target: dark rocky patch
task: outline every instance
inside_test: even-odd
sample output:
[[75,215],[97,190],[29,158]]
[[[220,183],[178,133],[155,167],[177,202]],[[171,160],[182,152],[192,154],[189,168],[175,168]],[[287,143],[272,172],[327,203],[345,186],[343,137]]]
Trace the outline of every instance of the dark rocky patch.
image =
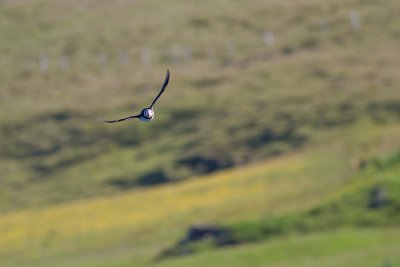
[[218,247],[233,245],[237,244],[239,242],[234,239],[231,230],[227,228],[219,226],[213,225],[206,225],[200,224],[198,225],[193,225],[188,228],[185,237],[178,241],[174,246],[163,251],[158,258],[160,259],[166,257],[176,256],[180,256],[196,252],[195,245],[205,241],[211,241],[212,245]]
[[372,209],[378,209],[384,207],[388,202],[387,194],[387,190],[381,186],[376,186],[371,190],[370,195],[368,207]]
[[178,165],[182,166],[187,167],[196,172],[197,173],[209,173],[223,168],[228,166],[223,166],[223,165],[218,159],[214,158],[209,158],[199,155],[198,156],[194,156],[183,159],[181,159],[178,163]]
[[169,177],[165,174],[165,172],[161,170],[156,171],[145,174],[141,176],[137,179],[133,179],[136,177],[117,177],[112,179],[107,182],[107,184],[113,187],[115,187],[121,190],[126,190],[130,189],[134,187],[143,186],[143,187],[147,186],[151,186],[168,182],[170,181]]
[[169,181],[170,180],[168,176],[166,175],[164,171],[160,170],[152,172],[151,172],[147,174],[140,177],[137,181],[137,185],[142,186],[150,186],[165,183]]

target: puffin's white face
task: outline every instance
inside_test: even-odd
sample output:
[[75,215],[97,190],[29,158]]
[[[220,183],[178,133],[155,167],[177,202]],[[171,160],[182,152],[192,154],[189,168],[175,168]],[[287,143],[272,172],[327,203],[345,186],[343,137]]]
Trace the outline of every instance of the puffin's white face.
[[144,109],[143,111],[143,115],[145,118],[146,119],[152,119],[154,116],[154,111],[151,109]]

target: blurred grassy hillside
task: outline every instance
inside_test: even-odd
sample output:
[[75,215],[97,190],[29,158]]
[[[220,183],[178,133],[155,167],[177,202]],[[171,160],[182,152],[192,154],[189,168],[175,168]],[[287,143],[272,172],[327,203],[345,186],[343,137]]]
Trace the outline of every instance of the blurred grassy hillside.
[[[351,174],[343,157],[345,150],[336,144],[332,144],[322,149],[317,148],[242,167],[188,180],[177,184],[170,184],[122,193],[117,196],[96,198],[8,213],[0,215],[0,258],[3,266],[50,266],[105,266],[177,266],[186,265],[203,266],[208,263],[217,266],[232,266],[231,259],[235,259],[236,265],[267,266],[279,264],[286,266],[307,266],[307,262],[315,260],[322,266],[340,266],[342,262],[351,262],[353,266],[374,266],[388,260],[392,264],[399,262],[400,185],[399,180],[400,159],[399,154],[375,159],[370,165]],[[177,246],[190,226],[199,222],[216,224],[232,229],[233,238],[240,246],[222,249],[215,245],[212,239],[204,239],[184,247]],[[383,201],[378,208],[371,205],[375,197],[370,194],[377,189],[383,189]],[[193,254],[180,259],[176,257],[182,248]],[[156,259],[169,250],[172,257]],[[386,137],[381,135],[375,135],[378,140]],[[289,257],[287,253],[296,253]]]
[[[400,57],[397,49],[400,38],[400,19],[395,15],[399,7],[398,1],[297,1],[292,3],[279,1],[171,1],[167,4],[159,1],[5,1],[0,6],[1,66],[0,83],[1,127],[0,166],[1,170],[0,209],[4,211],[117,192],[131,188],[184,179],[196,175],[245,164],[311,146],[320,133],[365,121],[383,131],[398,124],[400,111],[399,69]],[[167,92],[156,105],[156,120],[150,124],[142,124],[134,121],[113,125],[100,124],[95,118],[115,118],[135,113],[148,104],[158,91],[166,68],[170,68],[172,76]],[[370,145],[350,147],[347,160],[350,166],[375,157],[374,153],[399,149],[398,137],[380,141],[378,146]],[[343,138],[344,134],[338,131],[335,140]],[[361,130],[368,135],[369,127]]]
[[[0,126],[0,266],[80,266],[84,267],[161,266],[375,266],[399,263],[400,143],[400,57],[398,50],[400,39],[400,2],[393,0],[349,0],[245,1],[119,0],[115,1],[7,0],[0,3]],[[220,225],[230,230],[237,247],[221,249],[209,238],[183,247],[179,245],[188,227],[199,222]],[[171,72],[170,85],[155,107],[156,119],[148,124],[132,121],[111,125],[98,122],[97,118],[113,119],[136,113],[149,104],[158,91],[168,67]],[[183,251],[194,254],[184,258],[176,258]],[[163,254],[169,256],[156,261]]]

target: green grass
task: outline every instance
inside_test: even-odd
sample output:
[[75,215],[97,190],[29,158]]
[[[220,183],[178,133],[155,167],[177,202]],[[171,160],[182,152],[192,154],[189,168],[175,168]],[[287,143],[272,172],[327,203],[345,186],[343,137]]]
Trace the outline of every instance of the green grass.
[[[259,217],[265,212],[279,214],[301,209],[307,209],[317,204],[323,195],[333,187],[338,188],[343,181],[336,181],[335,176],[327,177],[324,182],[320,181],[320,170],[314,166],[314,159],[306,153],[254,165],[176,184],[172,184],[144,190],[136,190],[112,197],[106,197],[23,211],[5,214],[0,221],[2,262],[20,260],[31,266],[36,259],[81,257],[87,254],[101,255],[107,251],[114,259],[120,250],[131,253],[139,258],[151,259],[180,237],[187,226],[198,221],[219,222],[230,222]],[[347,168],[338,161],[331,169]],[[148,248],[146,252],[131,250],[137,246]],[[321,158],[320,162],[332,162],[334,157]],[[291,166],[282,173],[282,167],[287,165]],[[303,198],[302,203],[297,200]]]
[[[160,265],[224,265],[223,258],[229,258],[227,265],[328,266],[378,266],[386,258],[398,264],[396,240],[398,229],[383,229],[399,221],[393,212],[398,202],[398,166],[389,162],[400,149],[400,85],[398,48],[400,20],[397,14],[400,4],[394,0],[374,1],[325,0],[323,4],[313,0],[283,1],[193,1],[171,0],[167,4],[159,0],[81,1],[20,0],[3,2],[0,6],[0,68],[0,242],[0,261],[2,266],[78,267],[101,266],[108,267]],[[244,224],[263,243],[209,252],[210,244],[200,244],[202,252],[198,255],[153,263],[154,258],[182,238],[187,227],[198,222],[214,223],[233,227]],[[166,67],[171,70],[171,83],[156,107],[156,120],[149,124],[130,122],[114,125],[100,124],[97,117],[115,118],[136,112],[152,100],[162,81]],[[364,213],[368,191],[377,184],[385,185],[395,205],[374,213]],[[287,220],[289,231],[269,239],[258,231],[265,226]],[[191,47],[192,59],[171,63],[169,52],[179,47]],[[360,15],[361,29],[356,32],[351,31],[349,17],[353,9]],[[153,60],[149,66],[141,65],[140,54],[143,48],[151,49]],[[267,30],[275,32],[276,44],[267,48],[261,39]],[[48,58],[49,70],[45,73],[39,73],[39,59]],[[68,58],[68,69],[61,70],[59,64],[62,55]],[[117,57],[123,53],[129,54],[129,61],[122,65]],[[337,208],[339,224],[332,223],[331,212]],[[373,244],[381,235],[388,240],[388,244]],[[320,31],[321,18],[328,23],[328,31]],[[299,230],[299,223],[305,224],[310,236]],[[106,66],[99,63],[101,55],[106,55],[108,59]],[[240,235],[248,242],[253,241],[243,231]],[[234,57],[226,48],[234,43]],[[288,248],[293,248],[293,258],[287,258]],[[215,52],[215,58],[207,57],[207,51]],[[169,183],[149,185],[151,181]],[[352,229],[372,225],[376,228]]]
[[284,214],[267,213],[264,217],[253,221],[248,218],[243,222],[223,227],[230,230],[223,239],[209,239],[177,244],[164,252],[164,256],[178,256],[190,252],[192,253],[221,246],[223,240],[240,244],[259,241],[279,236],[286,236],[293,233],[309,233],[347,227],[359,228],[370,227],[384,227],[398,225],[400,221],[399,211],[400,207],[400,183],[398,178],[400,170],[400,154],[398,153],[387,158],[376,159],[350,178],[347,182],[343,183],[340,189],[333,190],[334,192],[320,199],[319,203],[314,205],[310,210],[299,210]]
[[[0,31],[4,40],[1,45],[2,83],[0,102],[3,111],[0,115],[2,145],[0,149],[2,176],[0,192],[4,200],[0,202],[0,210],[5,211],[115,193],[141,185],[139,181],[155,175],[169,181],[179,181],[195,175],[266,159],[308,146],[322,133],[365,120],[374,120],[363,132],[378,128],[383,131],[397,124],[399,117],[399,89],[397,39],[396,30],[400,22],[394,11],[399,8],[397,1],[378,2],[334,1],[321,5],[305,0],[288,5],[273,1],[255,1],[251,3],[224,1],[203,3],[175,1],[165,5],[158,1],[122,1],[118,4],[88,2],[84,4],[40,0],[15,4],[9,3],[0,6]],[[172,77],[168,90],[157,105],[156,121],[150,124],[126,123],[119,125],[103,125],[96,121],[97,117],[115,118],[135,112],[156,94],[167,67],[171,69]],[[166,55],[175,46],[191,46],[194,58],[186,63],[172,64]],[[360,32],[351,32],[349,22],[350,10],[357,10],[363,23]],[[147,46],[155,53],[152,66],[140,66],[140,50]],[[267,49],[262,42],[262,34],[268,30],[275,31],[277,40],[275,47]],[[38,70],[39,56],[45,54],[49,59],[50,71],[42,76]],[[236,57],[229,60],[226,55],[226,46],[230,39],[236,42]],[[130,56],[129,64],[121,66],[116,58],[117,52],[127,50]],[[64,72],[59,70],[58,61],[63,54],[70,58],[70,68]],[[100,66],[97,59],[102,52],[109,54],[108,66]],[[322,17],[329,22],[329,32],[320,33],[319,24]],[[215,48],[217,56],[212,60],[205,58],[207,47]],[[338,130],[333,139],[344,138]]]
[[[135,190],[111,197],[104,197],[9,213],[1,216],[0,225],[0,255],[4,266],[95,266],[101,263],[105,266],[124,266],[124,261],[135,266],[144,266],[151,263],[166,249],[174,245],[184,234],[185,230],[189,225],[200,222],[212,223],[231,226],[235,231],[235,238],[245,243],[286,236],[298,233],[312,233],[347,227],[385,227],[398,224],[399,220],[397,209],[399,204],[398,157],[395,155],[386,159],[378,159],[367,169],[354,172],[352,176],[346,177],[349,172],[348,162],[340,160],[340,152],[327,154],[320,151],[310,150],[231,170],[224,171],[198,179],[194,179],[176,184],[170,184],[147,189]],[[388,188],[389,206],[377,211],[367,209],[370,190],[377,184]]]
[[[323,267],[344,266],[384,266],[385,262],[391,266],[397,266],[400,262],[398,240],[400,236],[400,232],[398,228],[390,228],[386,229],[368,229],[358,230],[348,229],[326,233],[322,233],[307,235],[295,235],[287,237],[283,239],[273,239],[267,242],[260,243],[255,245],[241,246],[231,249],[225,249],[221,251],[210,251],[189,257],[183,257],[179,259],[173,259],[154,265],[159,267],[186,266],[253,266],[257,267],[266,266],[277,266],[281,267],[296,266],[319,266]],[[118,266],[130,266],[127,264],[115,265]]]

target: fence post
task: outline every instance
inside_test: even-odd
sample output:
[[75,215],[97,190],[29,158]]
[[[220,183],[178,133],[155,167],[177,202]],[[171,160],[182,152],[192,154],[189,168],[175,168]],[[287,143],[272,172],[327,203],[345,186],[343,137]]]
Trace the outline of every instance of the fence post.
[[275,45],[275,36],[273,32],[267,31],[269,32],[265,32],[263,38],[264,44],[269,47],[271,47]]
[[227,57],[228,63],[234,61],[234,60],[236,56],[236,45],[234,40],[229,40],[226,46],[227,52]]
[[101,65],[103,66],[107,64],[108,60],[108,57],[106,53],[105,52],[101,52],[103,53],[100,53],[98,60],[100,64]]
[[190,47],[186,46],[184,49],[183,54],[184,61],[187,62],[192,60],[192,51]]
[[39,59],[39,70],[41,74],[46,74],[49,70],[49,60],[47,56],[45,55],[41,55]]
[[206,54],[206,58],[209,60],[214,60],[216,56],[216,52],[214,48],[212,47],[207,47]]
[[359,15],[357,11],[353,10],[350,15],[350,23],[352,31],[359,31],[361,27],[361,24]]
[[59,66],[61,71],[65,71],[69,66],[69,62],[67,56],[63,54],[62,54],[59,59]]
[[321,33],[325,33],[328,32],[329,28],[329,26],[327,20],[325,18],[321,18],[320,21],[320,31]]
[[171,62],[171,64],[175,64],[180,63],[181,59],[181,53],[182,55],[181,47],[179,46],[174,46],[170,49],[170,53],[169,57]]
[[118,61],[120,65],[121,65],[125,66],[129,64],[129,56],[127,51],[125,50],[121,50],[118,52],[117,59]]
[[141,51],[140,56],[141,54],[141,61],[142,65],[147,66],[151,65],[152,59],[151,50],[149,48],[145,47],[146,48],[142,48]]

